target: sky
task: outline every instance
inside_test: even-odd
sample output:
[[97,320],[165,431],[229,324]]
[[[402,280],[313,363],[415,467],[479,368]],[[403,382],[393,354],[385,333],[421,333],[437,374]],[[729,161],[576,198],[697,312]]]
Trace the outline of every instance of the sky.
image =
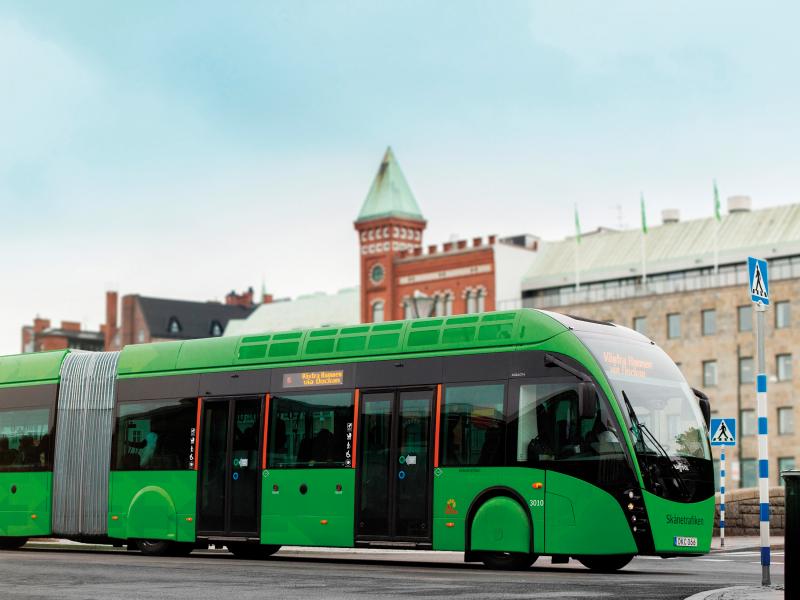
[[357,284],[358,250],[353,224],[386,147],[391,144],[428,223],[425,244],[481,235],[531,233],[555,240],[574,233],[573,209],[578,206],[582,228],[638,226],[640,193],[646,198],[649,224],[659,223],[662,208],[679,208],[683,219],[711,216],[713,178],[723,195],[750,194],[755,208],[797,202],[800,185],[800,39],[796,34],[800,5],[795,2],[584,2],[366,1],[206,2],[0,1],[0,354],[19,352],[21,327],[38,315],[55,321],[76,320],[95,330],[104,319],[104,291],[201,300],[223,299],[228,290],[262,286],[278,297],[341,289]]

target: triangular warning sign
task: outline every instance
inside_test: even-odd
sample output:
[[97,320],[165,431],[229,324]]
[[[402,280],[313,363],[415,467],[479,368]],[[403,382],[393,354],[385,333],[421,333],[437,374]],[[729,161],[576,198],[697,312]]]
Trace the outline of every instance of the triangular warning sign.
[[729,430],[724,420],[722,420],[719,425],[716,431],[713,435],[711,439],[712,442],[732,442],[734,439]]
[[754,275],[753,276],[753,286],[751,291],[752,295],[760,297],[766,297],[766,291],[764,287],[763,278],[760,267],[760,265],[756,262]]

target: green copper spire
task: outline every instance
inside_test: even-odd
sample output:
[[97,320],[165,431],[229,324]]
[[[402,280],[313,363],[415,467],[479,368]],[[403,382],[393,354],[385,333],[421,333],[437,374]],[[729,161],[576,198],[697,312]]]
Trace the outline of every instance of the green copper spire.
[[391,147],[388,147],[384,155],[383,159],[356,221],[360,222],[392,216],[424,221],[421,211],[392,151]]

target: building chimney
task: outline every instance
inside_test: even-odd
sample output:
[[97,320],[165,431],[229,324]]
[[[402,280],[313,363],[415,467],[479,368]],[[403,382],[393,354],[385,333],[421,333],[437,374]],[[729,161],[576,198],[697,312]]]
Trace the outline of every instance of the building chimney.
[[457,248],[459,249],[463,249],[467,247],[467,240],[458,240],[457,243]]
[[273,302],[274,298],[272,294],[264,293],[262,295],[262,304],[269,304]]
[[446,242],[444,243],[443,244],[443,252],[448,252],[452,250],[454,245],[453,242]]
[[748,212],[752,211],[752,202],[750,197],[745,195],[738,195],[728,197],[728,210],[729,214]]
[[36,334],[40,333],[46,329],[50,328],[51,324],[50,320],[37,317],[34,320],[33,329]]
[[495,234],[488,236],[488,243],[489,245],[493,245],[496,243],[497,237]]
[[81,331],[81,326],[80,322],[66,321],[61,320],[61,329],[67,331]]
[[473,238],[473,247],[480,247],[482,244],[482,237],[477,237]]
[[428,248],[428,254],[431,255],[436,254],[437,252],[437,245],[433,244],[435,245],[429,245]]
[[104,346],[105,350],[109,350],[116,334],[118,329],[118,293],[115,291],[106,291],[106,326],[104,330]]
[[662,212],[662,221],[664,225],[678,223],[679,221],[679,209],[663,209]]

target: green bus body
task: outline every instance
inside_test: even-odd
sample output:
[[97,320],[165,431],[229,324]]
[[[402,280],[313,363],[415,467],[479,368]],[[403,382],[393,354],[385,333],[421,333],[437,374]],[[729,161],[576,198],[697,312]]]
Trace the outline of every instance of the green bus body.
[[[151,380],[179,375],[250,372],[254,370],[296,367],[297,372],[318,365],[341,365],[533,351],[550,352],[580,364],[609,404],[621,431],[633,481],[647,514],[649,547],[638,546],[622,499],[581,478],[551,470],[520,466],[441,466],[431,471],[430,544],[416,547],[465,552],[468,558],[491,552],[563,556],[652,554],[670,556],[703,554],[710,549],[714,509],[713,493],[694,502],[680,502],[651,492],[637,459],[637,441],[626,423],[627,412],[598,360],[568,325],[538,310],[513,311],[238,337],[218,338],[127,346],[118,359],[117,382]],[[264,468],[259,457],[260,490],[257,541],[265,545],[357,547],[358,466],[338,468]],[[198,541],[198,469],[128,470],[112,467],[108,483],[108,538],[115,540],[162,540],[191,543]],[[52,471],[16,472],[0,472],[0,538],[30,538],[51,536]],[[0,391],[60,382],[59,369],[67,351],[0,358]],[[677,546],[678,537],[696,538],[696,546]],[[199,430],[199,461],[203,461],[204,442]],[[268,441],[260,440],[259,454]]]

